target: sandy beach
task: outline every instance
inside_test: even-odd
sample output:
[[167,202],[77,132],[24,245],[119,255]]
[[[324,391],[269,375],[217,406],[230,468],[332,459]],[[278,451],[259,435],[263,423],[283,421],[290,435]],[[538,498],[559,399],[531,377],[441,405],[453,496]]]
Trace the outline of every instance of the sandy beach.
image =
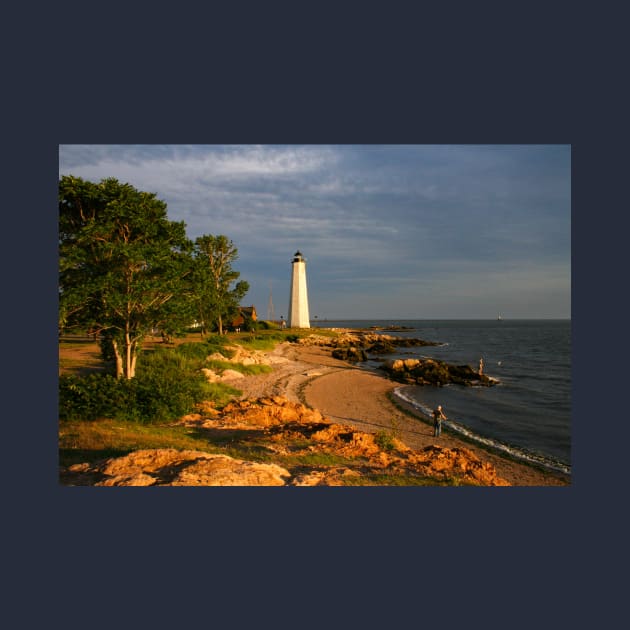
[[499,475],[515,486],[570,486],[570,478],[559,473],[548,472],[498,455],[443,431],[440,437],[433,437],[433,429],[431,425],[408,409],[392,402],[388,396],[399,384],[381,376],[332,357],[329,348],[305,345],[282,343],[268,354],[274,368],[271,373],[242,378],[232,384],[242,390],[242,399],[275,395],[284,396],[293,402],[300,402],[320,411],[323,415],[338,423],[352,426],[362,431],[374,433],[381,431],[390,432],[413,449],[419,450],[434,444],[449,448],[464,447],[474,452],[479,458],[492,464]]

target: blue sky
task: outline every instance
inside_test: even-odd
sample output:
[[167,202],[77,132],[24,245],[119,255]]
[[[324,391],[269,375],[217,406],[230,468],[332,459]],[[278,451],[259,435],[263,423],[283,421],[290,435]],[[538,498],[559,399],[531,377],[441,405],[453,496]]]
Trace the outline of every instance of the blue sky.
[[276,317],[287,316],[292,254],[299,249],[307,259],[307,279],[311,318],[344,318],[421,319],[446,318],[566,318],[571,316],[571,150],[569,145],[59,145],[59,175],[74,175],[94,182],[110,176],[158,196],[167,203],[169,219],[185,222],[191,240],[203,234],[225,234],[240,251],[235,267],[251,287],[242,304],[255,305],[260,317],[267,317],[270,288]]

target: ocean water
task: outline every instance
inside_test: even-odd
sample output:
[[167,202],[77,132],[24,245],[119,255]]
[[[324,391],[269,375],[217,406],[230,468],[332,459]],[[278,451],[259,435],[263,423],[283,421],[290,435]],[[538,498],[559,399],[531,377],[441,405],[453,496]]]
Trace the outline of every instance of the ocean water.
[[[404,326],[406,331],[374,330],[397,336],[419,338],[440,343],[440,345],[411,348],[399,348],[395,354],[383,355],[379,358],[400,358],[431,357],[456,364],[467,364],[476,370],[482,357],[484,362],[484,373],[499,380],[501,384],[491,387],[469,387],[449,385],[443,387],[402,385],[395,390],[396,396],[410,404],[419,415],[430,418],[431,410],[440,403],[448,419],[443,425],[471,440],[488,445],[514,457],[569,474],[571,470],[571,320],[354,320],[314,322],[315,327],[369,328],[373,327]],[[378,369],[379,362],[373,358],[363,364],[366,369]]]

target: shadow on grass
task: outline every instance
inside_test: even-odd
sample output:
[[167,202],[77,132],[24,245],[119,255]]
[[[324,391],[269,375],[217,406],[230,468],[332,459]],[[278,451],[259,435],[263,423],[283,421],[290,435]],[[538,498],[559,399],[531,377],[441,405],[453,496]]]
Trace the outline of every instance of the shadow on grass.
[[59,448],[59,464],[62,469],[59,474],[59,484],[66,486],[92,486],[103,480],[106,476],[101,473],[93,471],[81,472],[83,471],[68,471],[67,468],[75,464],[87,463],[91,466],[100,461],[112,458],[125,456],[134,450],[133,448],[117,449],[81,449]]
[[85,449],[63,448],[59,448],[59,465],[65,467],[81,463],[86,463],[93,464],[96,462],[110,458],[121,457],[127,455],[138,448],[133,447],[128,448],[116,448],[94,449]]

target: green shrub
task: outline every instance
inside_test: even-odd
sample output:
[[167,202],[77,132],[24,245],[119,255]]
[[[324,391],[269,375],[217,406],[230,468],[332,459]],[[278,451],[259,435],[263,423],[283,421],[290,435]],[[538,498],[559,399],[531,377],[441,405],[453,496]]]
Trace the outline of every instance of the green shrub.
[[243,326],[246,332],[254,332],[258,331],[260,327],[258,322],[253,320],[249,318],[247,318]]
[[246,365],[239,363],[234,363],[227,361],[216,360],[212,359],[205,362],[204,365],[210,369],[220,373],[227,369],[233,370],[241,373],[245,375],[255,375],[272,372],[272,369],[270,366],[263,364],[256,364]]
[[207,395],[204,398],[204,400],[212,400],[217,408],[221,408],[224,406],[234,398],[241,395],[243,391],[223,383],[207,383],[206,388]]
[[104,361],[112,361],[115,359],[115,355],[113,346],[112,341],[112,335],[105,332],[100,335],[99,342],[98,340],[101,356]]
[[226,349],[226,345],[227,341],[226,337],[218,335],[212,335],[206,339],[203,345],[205,345],[207,354],[211,354],[217,352],[221,353],[224,357],[230,358],[234,355],[234,351]]
[[273,349],[278,342],[283,340],[282,336],[272,332],[268,334],[250,334],[239,340],[239,344],[250,350],[256,350],[267,351]]
[[106,374],[93,374],[82,377],[70,376],[59,377],[59,417],[63,420],[74,420],[79,419],[92,420],[103,417],[116,417],[117,412],[121,409],[128,409],[133,403],[133,397],[132,388],[128,386],[128,382]]
[[[166,421],[180,417],[193,411],[195,403],[207,400],[224,403],[232,396],[241,392],[220,384],[213,385],[208,382],[200,371],[202,361],[196,354],[206,355],[207,347],[203,353],[189,347],[183,350],[159,348],[143,356],[135,378],[130,380],[117,379],[110,375],[94,374],[83,377],[61,377],[59,388],[59,415],[62,420],[93,420],[99,418],[109,418],[131,420],[145,423]],[[188,346],[200,345],[203,349],[204,344],[182,344]]]
[[215,350],[209,350],[208,344],[201,342],[189,342],[178,345],[176,348],[177,353],[184,357],[192,359],[204,360],[208,354],[211,354]]
[[194,404],[206,398],[207,381],[200,375],[182,375],[178,376],[162,374],[158,371],[150,373],[143,372],[132,381],[134,392],[134,404],[132,410],[126,410],[125,417],[144,422],[162,422],[176,418],[192,411]]
[[375,443],[383,450],[393,450],[395,447],[392,434],[382,430],[375,434]]

